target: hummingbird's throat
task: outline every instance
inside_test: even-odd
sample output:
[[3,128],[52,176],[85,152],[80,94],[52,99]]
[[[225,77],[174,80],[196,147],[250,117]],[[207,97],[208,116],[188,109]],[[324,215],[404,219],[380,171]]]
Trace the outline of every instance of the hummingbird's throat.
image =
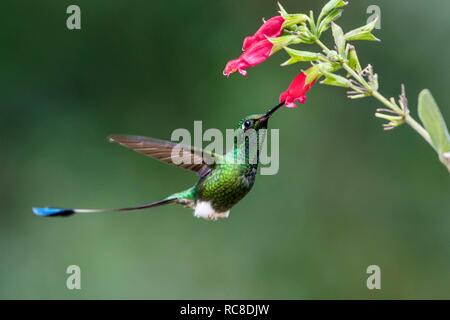
[[262,146],[267,134],[267,129],[261,129],[257,131],[253,129],[245,130],[239,130],[237,135],[235,136],[234,147],[234,159],[237,163],[246,164],[258,164],[260,157],[260,153]]

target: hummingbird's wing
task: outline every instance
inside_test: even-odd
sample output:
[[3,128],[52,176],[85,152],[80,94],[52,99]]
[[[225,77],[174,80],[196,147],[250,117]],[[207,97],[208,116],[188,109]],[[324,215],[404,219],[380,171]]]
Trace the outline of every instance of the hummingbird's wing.
[[[167,141],[152,138],[136,136],[112,135],[108,137],[110,142],[115,142],[125,147],[147,156],[166,163],[176,165],[180,167],[194,171],[201,177],[207,174],[216,163],[220,162],[222,157],[220,155],[212,154],[210,152],[195,148],[190,146],[186,146]],[[175,146],[178,148],[174,150]]]

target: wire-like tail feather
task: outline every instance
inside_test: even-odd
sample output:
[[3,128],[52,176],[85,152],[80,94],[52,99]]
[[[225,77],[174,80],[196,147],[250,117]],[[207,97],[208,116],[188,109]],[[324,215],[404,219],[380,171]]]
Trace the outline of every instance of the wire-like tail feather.
[[140,206],[112,209],[72,209],[66,208],[44,207],[36,207],[32,208],[33,213],[39,216],[48,217],[66,217],[78,213],[90,213],[113,212],[120,212],[140,210],[155,207],[172,203],[174,203],[179,199],[175,197],[171,197],[166,199],[159,201],[146,204]]

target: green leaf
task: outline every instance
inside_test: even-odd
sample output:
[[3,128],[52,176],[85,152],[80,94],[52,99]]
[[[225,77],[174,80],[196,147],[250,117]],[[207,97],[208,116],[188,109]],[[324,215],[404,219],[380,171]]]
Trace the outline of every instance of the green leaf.
[[322,75],[321,68],[331,68],[330,64],[326,63],[320,64],[321,65],[319,68],[319,64],[314,65],[309,68],[305,71],[304,72],[306,75],[306,79],[305,83],[308,84],[312,83],[314,81],[318,80]]
[[350,67],[358,73],[359,73],[362,71],[362,67],[361,66],[357,55],[356,50],[354,46],[348,44],[347,46],[348,50],[348,63]]
[[345,39],[348,41],[362,40],[373,41],[380,41],[379,39],[375,37],[372,33],[378,20],[378,17],[366,25],[353,30],[345,34]]
[[272,50],[272,54],[278,51],[283,48],[288,46],[292,44],[297,44],[302,42],[297,35],[288,35],[284,36],[272,38],[267,38],[273,45]]
[[311,44],[315,43],[316,38],[311,32],[308,27],[304,24],[299,26],[297,31],[301,40],[301,43],[307,44]]
[[327,72],[323,72],[325,79],[320,83],[327,85],[340,87],[349,88],[352,82],[348,79],[339,75]]
[[283,63],[282,66],[290,65],[299,62],[312,61],[316,61],[323,57],[322,54],[313,52],[303,51],[293,49],[286,47],[285,46],[285,51],[287,52],[290,57],[290,59]]
[[370,33],[360,33],[362,34],[354,35],[346,35],[345,38],[348,41],[375,41],[379,42],[381,40],[377,38],[372,34]]
[[280,3],[281,2],[278,2],[279,10],[280,8],[279,12],[282,17],[285,17],[289,15],[287,12]]
[[425,128],[430,135],[432,140],[433,145],[436,150],[440,155],[450,152],[450,136],[446,125],[442,115],[438,106],[429,90],[426,89],[421,92],[419,96],[418,111],[419,116]]
[[341,64],[326,62],[321,62],[314,64],[305,71],[303,72],[307,75],[305,83],[309,84],[314,81],[318,81],[322,76],[331,75],[335,72],[336,72],[342,68]]
[[280,15],[284,18],[284,22],[282,26],[284,28],[288,28],[294,25],[296,25],[304,23],[308,21],[309,21],[309,17],[307,15],[303,14],[290,14],[284,9],[282,5],[278,2],[279,10]]
[[314,15],[313,11],[311,9],[309,16],[309,20],[308,20],[310,28],[309,28],[311,33],[312,32],[314,35],[317,34],[317,26],[315,22]]
[[343,12],[343,10],[341,9],[337,9],[333,11],[319,23],[318,30],[319,37],[323,32],[324,32],[329,29],[331,23],[335,21],[341,17]]
[[343,31],[341,27],[334,23],[331,24],[332,28],[332,31],[335,42],[338,52],[341,56],[345,56],[345,48],[346,42]]
[[339,0],[330,0],[322,9],[320,14],[319,17],[318,21],[320,21],[325,18],[336,9],[346,6],[348,3],[347,1]]
[[285,21],[283,23],[282,27],[283,29],[288,28],[295,25],[299,25],[301,24],[309,21],[309,17],[307,15],[303,14],[289,14],[285,16],[284,17]]

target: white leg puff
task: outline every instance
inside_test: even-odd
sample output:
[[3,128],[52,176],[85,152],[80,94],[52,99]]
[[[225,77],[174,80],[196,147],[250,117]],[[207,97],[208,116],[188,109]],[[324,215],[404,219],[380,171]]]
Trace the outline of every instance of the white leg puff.
[[221,219],[228,218],[229,214],[229,211],[225,212],[216,212],[212,207],[210,202],[206,202],[204,201],[202,202],[198,202],[195,207],[194,216],[198,218],[202,218],[208,220],[212,220],[217,221],[215,220]]

